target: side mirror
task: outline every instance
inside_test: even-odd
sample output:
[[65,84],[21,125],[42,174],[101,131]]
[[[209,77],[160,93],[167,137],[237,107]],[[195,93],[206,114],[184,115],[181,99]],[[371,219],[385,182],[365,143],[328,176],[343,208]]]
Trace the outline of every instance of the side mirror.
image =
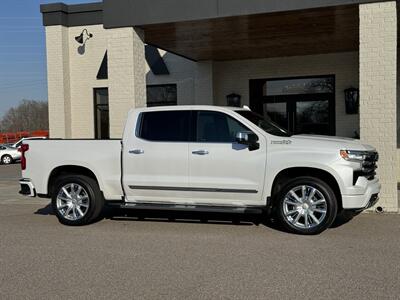
[[240,144],[246,145],[248,146],[250,151],[256,150],[259,149],[258,137],[255,133],[251,132],[238,132],[236,135],[236,142]]

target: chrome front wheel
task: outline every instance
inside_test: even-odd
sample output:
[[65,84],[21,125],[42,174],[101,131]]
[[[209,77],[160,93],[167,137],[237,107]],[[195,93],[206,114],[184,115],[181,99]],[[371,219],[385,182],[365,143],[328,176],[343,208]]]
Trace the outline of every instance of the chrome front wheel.
[[283,210],[285,218],[294,226],[303,229],[314,228],[323,222],[327,213],[327,203],[325,198],[321,191],[314,187],[307,185],[300,185],[302,186],[297,186],[291,189],[286,195],[283,202]]
[[331,226],[336,217],[338,208],[338,204],[335,193],[330,185],[318,178],[314,177],[305,176],[292,179],[274,196],[275,209],[278,219],[285,229],[291,232],[301,234],[316,234],[320,233]]
[[90,204],[88,192],[80,185],[76,183],[70,183],[61,187],[57,196],[56,204],[58,212],[62,216],[67,220],[76,221],[81,219],[88,213]]

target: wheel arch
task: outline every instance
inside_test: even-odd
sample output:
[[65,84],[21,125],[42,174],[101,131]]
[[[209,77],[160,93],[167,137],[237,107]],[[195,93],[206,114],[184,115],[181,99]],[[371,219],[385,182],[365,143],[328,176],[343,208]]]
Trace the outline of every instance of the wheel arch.
[[101,186],[99,181],[98,178],[93,171],[86,167],[81,166],[77,165],[62,165],[64,166],[59,166],[53,169],[50,173],[48,180],[47,186],[47,190],[48,196],[51,196],[53,191],[54,185],[56,181],[60,176],[65,175],[74,174],[87,176],[93,179],[94,179],[101,189]]
[[329,185],[332,189],[335,194],[338,204],[338,209],[341,210],[343,209],[342,198],[339,184],[337,180],[334,175],[327,171],[322,169],[311,167],[290,167],[282,170],[276,175],[272,184],[271,191],[272,202],[274,202],[274,197],[278,192],[285,184],[288,180],[304,176],[314,177],[319,179],[323,181]]

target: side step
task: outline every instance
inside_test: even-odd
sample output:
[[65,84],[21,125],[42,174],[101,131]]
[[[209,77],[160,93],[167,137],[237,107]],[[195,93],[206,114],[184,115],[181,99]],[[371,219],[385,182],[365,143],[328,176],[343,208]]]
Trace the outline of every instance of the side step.
[[141,203],[125,203],[123,204],[118,204],[119,208],[125,209],[148,210],[158,210],[181,211],[203,212],[210,213],[223,213],[246,214],[262,214],[266,208],[262,207],[245,207],[223,206],[218,206],[196,205],[187,205],[175,204]]

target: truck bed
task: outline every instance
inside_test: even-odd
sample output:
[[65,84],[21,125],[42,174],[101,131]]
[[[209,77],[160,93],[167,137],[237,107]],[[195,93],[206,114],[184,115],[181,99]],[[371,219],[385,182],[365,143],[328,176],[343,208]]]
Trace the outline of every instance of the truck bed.
[[86,140],[82,139],[76,140],[55,140],[32,140],[25,143],[29,145],[29,149],[25,154],[27,165],[26,170],[22,172],[22,177],[31,179],[36,189],[36,193],[45,195],[48,194],[48,180],[54,170],[61,166],[74,166],[86,168],[94,173],[103,192],[106,199],[110,199],[115,200],[120,199],[123,194],[121,184],[121,140]]

